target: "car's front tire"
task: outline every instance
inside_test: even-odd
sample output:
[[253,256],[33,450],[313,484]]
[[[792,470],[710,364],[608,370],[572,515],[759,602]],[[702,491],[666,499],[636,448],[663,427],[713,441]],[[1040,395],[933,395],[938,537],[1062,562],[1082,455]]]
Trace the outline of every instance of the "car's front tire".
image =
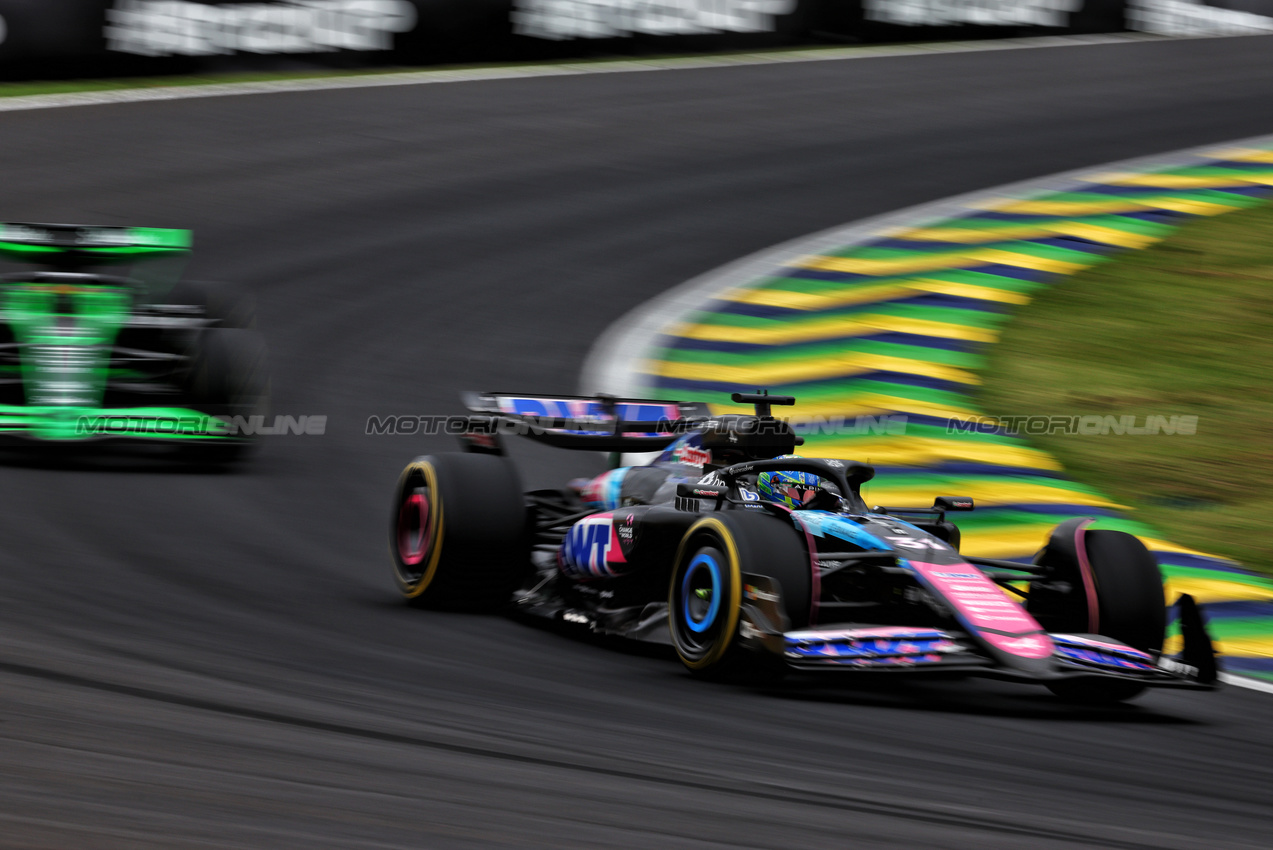
[[805,545],[789,521],[763,513],[723,512],[702,517],[686,531],[676,555],[668,592],[669,627],[674,648],[683,665],[696,675],[715,678],[771,679],[786,669],[781,657],[760,650],[750,651],[740,646],[739,631],[746,575],[769,578],[778,590],[787,628],[803,628],[809,624],[812,588],[812,567]]
[[[1162,650],[1166,628],[1166,609],[1161,571],[1149,550],[1133,535],[1113,530],[1086,528],[1090,520],[1075,519],[1058,526],[1035,562],[1048,568],[1046,576],[1032,584],[1026,606],[1032,615],[1049,632],[1101,635],[1148,653]],[[1054,694],[1069,701],[1085,703],[1109,703],[1130,699],[1144,691],[1144,685],[1134,681],[1092,677],[1061,680],[1049,685]]]

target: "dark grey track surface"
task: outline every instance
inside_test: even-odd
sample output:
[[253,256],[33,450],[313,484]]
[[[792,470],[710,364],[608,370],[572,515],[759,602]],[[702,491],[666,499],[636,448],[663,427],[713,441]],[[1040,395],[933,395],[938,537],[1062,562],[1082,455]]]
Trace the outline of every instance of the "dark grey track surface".
[[[191,226],[198,236],[193,276],[240,281],[256,289],[274,358],[277,413],[329,415],[327,436],[275,438],[243,474],[221,476],[151,470],[0,467],[0,845],[43,847],[895,847],[899,848],[1268,847],[1273,769],[1270,697],[1232,688],[1218,695],[1155,693],[1123,711],[1073,711],[1032,689],[985,683],[852,688],[814,680],[775,694],[695,682],[669,659],[621,652],[506,620],[413,612],[396,601],[386,556],[387,498],[401,464],[446,440],[362,436],[368,414],[457,412],[459,389],[573,390],[587,348],[611,321],[653,294],[718,264],[791,237],[922,201],[1105,161],[1273,131],[1273,38],[1110,46],[212,99],[0,115],[0,219]],[[548,484],[598,468],[588,456],[521,452],[527,483]]]

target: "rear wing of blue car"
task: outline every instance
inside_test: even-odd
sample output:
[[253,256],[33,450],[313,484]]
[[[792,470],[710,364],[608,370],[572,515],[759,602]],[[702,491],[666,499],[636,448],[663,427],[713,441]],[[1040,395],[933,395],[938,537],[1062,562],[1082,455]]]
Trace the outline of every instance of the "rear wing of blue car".
[[475,415],[468,417],[468,428],[462,439],[470,450],[499,452],[498,437],[506,435],[524,436],[555,447],[615,452],[642,452],[662,449],[682,434],[702,424],[711,415],[706,404],[663,400],[625,399],[608,396],[546,396],[505,393],[468,393],[463,396],[466,407]]
[[0,255],[23,262],[53,266],[91,265],[186,253],[190,250],[193,235],[187,230],[140,227],[97,226],[35,223],[0,223]]

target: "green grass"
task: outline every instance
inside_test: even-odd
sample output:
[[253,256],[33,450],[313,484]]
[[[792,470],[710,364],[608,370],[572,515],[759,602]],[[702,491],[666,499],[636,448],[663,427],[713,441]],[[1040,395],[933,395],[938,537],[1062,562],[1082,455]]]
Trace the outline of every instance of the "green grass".
[[1128,253],[1046,289],[1008,324],[1001,343],[992,347],[981,393],[982,406],[989,414],[1102,415],[1194,414],[1199,417],[1196,436],[1033,436],[1031,440],[1060,459],[1071,477],[1104,491],[1176,543],[1236,560],[1252,568],[1273,573],[1273,536],[1267,531],[1273,512],[1273,205],[1190,222],[1168,240],[1146,251]]

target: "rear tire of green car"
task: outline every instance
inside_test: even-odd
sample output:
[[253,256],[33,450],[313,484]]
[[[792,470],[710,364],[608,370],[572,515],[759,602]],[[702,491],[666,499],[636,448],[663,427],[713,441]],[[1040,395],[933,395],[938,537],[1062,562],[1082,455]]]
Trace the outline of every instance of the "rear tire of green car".
[[[268,426],[269,376],[265,345],[260,335],[252,331],[235,328],[212,328],[202,332],[196,341],[185,386],[191,408],[212,416],[223,417],[233,422],[248,423],[254,415],[263,417],[260,424]],[[187,454],[194,462],[215,465],[229,463],[240,458],[252,448],[255,442],[251,435],[243,434],[229,437],[208,437],[205,442],[189,444]]]
[[255,301],[250,295],[233,286],[208,282],[180,280],[167,293],[150,299],[153,303],[176,307],[194,307],[199,309],[205,317],[213,322],[212,327],[218,329],[251,329],[255,327]]

